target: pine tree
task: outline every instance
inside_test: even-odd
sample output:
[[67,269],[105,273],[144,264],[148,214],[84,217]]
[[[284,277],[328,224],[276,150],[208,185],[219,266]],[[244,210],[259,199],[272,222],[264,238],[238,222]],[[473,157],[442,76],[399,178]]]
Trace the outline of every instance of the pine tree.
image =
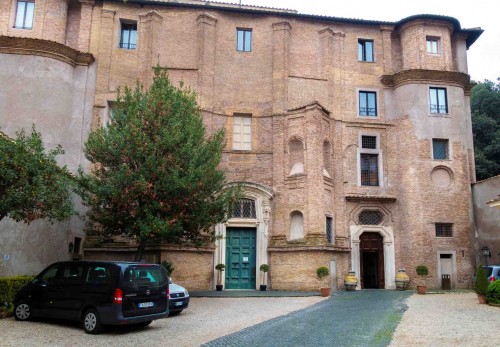
[[123,93],[119,91],[117,101],[114,105],[112,118],[106,126],[92,131],[85,145],[84,152],[88,160],[94,164],[90,174],[79,171],[80,193],[84,202],[89,208],[87,215],[87,227],[95,233],[110,235],[125,234],[136,239],[139,245],[136,260],[141,260],[145,245],[150,240],[178,244],[201,245],[214,240],[214,224],[224,221],[231,206],[238,197],[239,188],[226,186],[224,171],[219,168],[224,142],[224,133],[222,129],[210,136],[206,135],[200,111],[197,105],[194,93],[182,87],[178,88],[172,85],[165,70],[156,67],[153,82],[148,91],[138,84],[134,89],[124,88]]
[[65,153],[60,145],[47,152],[44,147],[41,134],[37,132],[33,124],[31,134],[27,135],[24,130],[19,131],[13,139],[0,132],[0,221],[7,216],[18,222],[22,221],[28,224],[36,219],[47,218],[51,221],[57,220],[62,221],[68,219],[75,213],[70,197],[73,178],[65,167],[57,166],[56,156]]

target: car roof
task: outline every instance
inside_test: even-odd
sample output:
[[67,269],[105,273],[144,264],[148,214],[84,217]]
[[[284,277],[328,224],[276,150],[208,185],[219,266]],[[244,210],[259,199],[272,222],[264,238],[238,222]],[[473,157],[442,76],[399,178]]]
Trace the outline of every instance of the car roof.
[[51,265],[58,264],[80,264],[84,265],[101,264],[105,264],[123,266],[137,265],[138,266],[160,266],[159,264],[147,263],[134,262],[120,261],[110,261],[86,260],[83,260],[79,261],[67,261],[57,262]]

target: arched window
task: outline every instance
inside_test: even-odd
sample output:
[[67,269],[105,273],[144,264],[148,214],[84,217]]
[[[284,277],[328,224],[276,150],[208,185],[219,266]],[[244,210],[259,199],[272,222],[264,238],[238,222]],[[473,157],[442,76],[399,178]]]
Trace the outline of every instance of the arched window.
[[290,235],[289,239],[292,240],[300,239],[304,238],[304,220],[303,215],[300,211],[295,211],[291,213],[290,228]]
[[255,201],[251,199],[240,199],[239,201],[235,203],[233,210],[232,218],[245,218],[256,219],[256,214]]
[[329,142],[328,141],[324,141],[323,146],[323,175],[329,178],[331,178],[330,171],[331,173],[331,147]]
[[296,175],[300,175],[304,174],[304,150],[302,141],[295,139],[289,142],[290,169],[289,176]]

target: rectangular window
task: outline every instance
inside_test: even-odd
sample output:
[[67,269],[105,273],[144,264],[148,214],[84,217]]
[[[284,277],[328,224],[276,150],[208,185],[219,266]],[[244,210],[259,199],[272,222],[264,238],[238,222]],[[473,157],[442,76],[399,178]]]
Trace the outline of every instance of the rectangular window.
[[250,29],[237,29],[237,50],[240,51],[250,52],[252,49],[252,30]]
[[326,238],[328,243],[333,243],[333,236],[334,238],[333,231],[333,218],[329,216],[326,216]]
[[360,91],[359,92],[359,115],[362,116],[377,116],[377,109],[376,92]]
[[369,136],[363,135],[362,138],[362,148],[365,149],[377,149],[377,137],[375,136]]
[[360,61],[369,62],[373,62],[374,60],[373,47],[373,40],[369,40],[359,39],[358,42],[358,60]]
[[74,240],[74,244],[73,253],[76,254],[80,254],[80,251],[82,238],[79,237],[75,237]]
[[252,120],[251,116],[234,116],[233,119],[234,124],[233,125],[233,150],[251,150],[251,134]]
[[440,88],[430,87],[429,91],[430,105],[430,113],[446,114],[448,113],[447,98],[447,92],[446,88]]
[[127,23],[121,22],[121,27],[120,48],[133,50],[136,49],[137,33],[137,24],[135,23]]
[[361,168],[361,186],[378,186],[379,184],[378,158],[378,154],[371,154],[361,153],[360,158],[361,164],[360,162]]
[[34,12],[35,2],[34,0],[19,0],[17,3],[16,15],[14,28],[23,29],[32,29],[33,23]]
[[439,38],[431,37],[427,37],[426,44],[427,42],[427,53],[432,54],[438,54],[439,50]]
[[453,224],[451,223],[436,223],[435,225],[435,229],[436,237],[453,237]]
[[449,143],[448,139],[432,139],[433,149],[433,159],[440,160],[444,160],[449,159],[448,148],[448,143]]

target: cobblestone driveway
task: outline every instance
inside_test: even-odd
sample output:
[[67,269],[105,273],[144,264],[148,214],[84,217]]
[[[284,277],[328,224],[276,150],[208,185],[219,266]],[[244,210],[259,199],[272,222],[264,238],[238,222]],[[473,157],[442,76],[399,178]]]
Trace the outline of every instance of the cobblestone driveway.
[[233,346],[237,347],[252,346],[267,347],[290,346],[331,346],[387,346],[390,342],[393,333],[407,307],[403,302],[413,293],[409,291],[404,292],[379,290],[365,290],[353,292],[339,292],[329,299],[305,309],[268,321],[207,343],[205,347]]

